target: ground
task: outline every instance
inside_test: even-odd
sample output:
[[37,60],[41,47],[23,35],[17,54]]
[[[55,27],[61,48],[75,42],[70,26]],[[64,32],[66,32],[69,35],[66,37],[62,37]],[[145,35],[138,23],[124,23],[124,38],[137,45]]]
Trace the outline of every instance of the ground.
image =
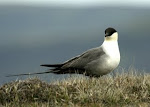
[[15,106],[17,105],[23,107],[29,106],[32,107],[37,107],[37,106],[41,107],[55,106],[59,107],[64,106],[64,107],[68,106],[75,107],[95,107],[112,106],[116,107],[125,106],[146,107],[150,106],[150,74],[146,73],[137,73],[137,70],[133,69],[131,69],[127,71],[123,69],[122,68],[123,73],[115,73],[115,75],[108,74],[108,75],[100,77],[101,78],[88,78],[84,76],[80,77],[82,76],[71,77],[67,79],[51,83],[47,83],[37,78],[29,78],[25,80],[19,80],[15,81],[5,84],[0,87],[0,105],[3,106]]

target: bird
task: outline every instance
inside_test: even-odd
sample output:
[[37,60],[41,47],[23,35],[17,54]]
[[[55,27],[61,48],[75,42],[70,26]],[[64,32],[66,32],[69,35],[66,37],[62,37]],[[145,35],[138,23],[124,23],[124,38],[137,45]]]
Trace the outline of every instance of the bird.
[[6,77],[13,76],[28,75],[39,74],[49,73],[60,74],[84,74],[85,76],[94,77],[99,77],[107,74],[115,70],[119,64],[120,62],[120,53],[118,43],[118,33],[114,28],[110,27],[108,27],[105,31],[104,41],[101,46],[94,48],[88,50],[82,53],[82,54],[72,58],[68,60],[63,63],[57,64],[45,64],[39,65],[44,67],[48,67],[52,68],[45,72],[32,73],[24,74],[13,75],[9,75]]

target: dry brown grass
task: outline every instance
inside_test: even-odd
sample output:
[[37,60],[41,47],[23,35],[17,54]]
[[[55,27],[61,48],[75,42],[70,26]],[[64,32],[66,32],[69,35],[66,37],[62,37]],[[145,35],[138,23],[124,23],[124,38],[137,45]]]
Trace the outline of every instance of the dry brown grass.
[[131,69],[127,72],[118,73],[114,76],[108,75],[98,78],[91,78],[79,77],[81,78],[75,77],[69,78],[65,80],[59,81],[57,81],[53,83],[47,83],[37,78],[35,78],[24,80],[20,80],[13,82],[7,83],[0,87],[0,104],[6,106],[16,106],[16,105],[24,107],[28,106],[31,107],[35,107],[39,106],[43,107],[54,106],[64,106],[79,107],[84,106],[89,107],[110,106],[115,106],[113,107],[120,106],[146,106],[150,106],[150,74],[137,74],[135,69]]

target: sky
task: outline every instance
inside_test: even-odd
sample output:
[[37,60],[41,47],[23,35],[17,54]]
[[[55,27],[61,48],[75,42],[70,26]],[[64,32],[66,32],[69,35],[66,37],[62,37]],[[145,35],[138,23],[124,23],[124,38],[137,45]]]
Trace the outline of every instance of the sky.
[[[6,75],[11,74],[38,72],[43,72],[48,68],[42,68],[38,65],[46,63],[60,63],[85,51],[88,49],[93,48],[100,45],[103,41],[103,37],[105,28],[110,26],[114,27],[119,31],[120,37],[119,41],[122,60],[120,67],[127,68],[132,64],[138,69],[146,70],[150,71],[149,60],[150,60],[149,53],[150,55],[149,45],[150,35],[149,37],[150,20],[150,8],[146,9],[138,8],[128,8],[128,6],[146,7],[150,7],[150,0],[123,0],[125,1],[117,0],[112,1],[108,0],[55,0],[4,0],[0,0],[0,5],[8,4],[39,5],[45,5],[43,6],[34,8],[29,8],[25,6],[4,6],[0,6],[0,41],[0,54],[1,58],[0,65],[1,65],[0,69],[1,73],[0,78],[0,84],[7,81],[11,80],[15,80],[19,77],[9,78],[5,78]],[[84,9],[66,8],[52,8],[48,5],[56,6],[54,5],[75,6],[83,6],[103,5],[107,7],[103,9],[95,7],[97,9],[91,8]],[[111,6],[117,6],[123,5],[127,7],[127,8],[111,8]],[[44,7],[47,4],[50,8]],[[48,78],[53,76],[48,75],[47,74]]]
[[6,4],[22,4],[37,5],[66,5],[71,6],[69,5],[73,6],[71,5],[76,6],[85,6],[100,5],[110,5],[108,6],[112,5],[110,6],[115,5],[123,5],[134,6],[141,7],[139,6],[146,7],[144,6],[149,7],[150,5],[150,0],[123,0],[125,1],[121,0],[0,0],[0,3],[1,5]]

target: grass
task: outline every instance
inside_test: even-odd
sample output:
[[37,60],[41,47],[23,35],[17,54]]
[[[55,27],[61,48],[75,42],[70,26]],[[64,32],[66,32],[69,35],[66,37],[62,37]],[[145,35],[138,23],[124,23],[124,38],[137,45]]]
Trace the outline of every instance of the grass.
[[65,106],[74,107],[95,107],[112,106],[116,107],[117,106],[126,106],[124,107],[131,106],[147,107],[150,106],[150,74],[142,73],[144,74],[137,73],[137,70],[133,69],[129,69],[128,72],[123,69],[122,68],[123,73],[116,73],[115,76],[109,75],[103,76],[99,78],[73,77],[61,81],[57,81],[52,83],[47,83],[37,78],[31,78],[24,80],[19,80],[8,83],[0,87],[0,106],[12,106],[16,107],[16,105],[20,106],[21,107],[38,107],[36,106],[43,107],[55,106],[60,107]]

